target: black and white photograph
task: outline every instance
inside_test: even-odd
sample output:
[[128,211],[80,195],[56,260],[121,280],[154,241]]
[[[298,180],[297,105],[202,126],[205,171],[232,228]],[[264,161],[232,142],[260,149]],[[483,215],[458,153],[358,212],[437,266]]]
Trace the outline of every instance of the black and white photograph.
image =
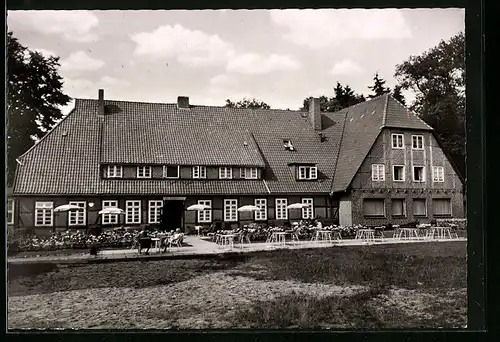
[[171,330],[214,329],[314,329],[318,330],[431,329],[468,328],[467,248],[465,8],[378,9],[348,9],[197,10],[7,10],[6,65],[6,217],[8,329],[152,329]]

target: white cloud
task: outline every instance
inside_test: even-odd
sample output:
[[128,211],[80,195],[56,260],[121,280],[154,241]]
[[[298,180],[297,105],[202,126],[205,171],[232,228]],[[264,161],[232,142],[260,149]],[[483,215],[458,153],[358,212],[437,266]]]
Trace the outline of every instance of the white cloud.
[[347,75],[358,74],[363,72],[363,68],[362,68],[358,65],[349,59],[345,59],[340,62],[336,63],[330,71],[330,74],[335,75]]
[[93,82],[89,80],[85,79],[79,79],[65,78],[63,85],[64,90],[69,96],[74,97],[80,97],[87,96],[92,93],[97,92],[96,88]]
[[291,9],[289,10],[274,10],[270,11],[272,22],[283,27],[288,31],[285,37],[295,43],[313,48],[321,48],[337,44],[345,40],[360,39],[395,39],[411,37],[412,33],[408,24],[400,11],[396,9],[329,9],[315,10],[309,9],[303,10]]
[[238,81],[235,77],[224,74],[220,74],[215,76],[210,79],[210,85],[214,86],[223,87],[232,87],[237,85]]
[[62,70],[65,71],[90,71],[100,69],[104,65],[103,61],[93,58],[89,56],[83,51],[77,51],[79,52],[72,53],[69,57],[65,59],[60,62]]
[[53,57],[51,56],[57,57],[57,54],[55,52],[48,50],[40,48],[33,48],[29,50],[31,50],[35,52],[37,52],[41,54],[45,57]]
[[8,22],[16,22],[34,31],[49,35],[54,34],[62,35],[65,39],[80,42],[86,42],[98,40],[98,36],[91,31],[99,24],[99,19],[92,13],[88,11],[8,11]]
[[131,85],[131,83],[125,80],[121,79],[114,78],[109,76],[104,76],[102,77],[101,77],[98,83],[100,85],[103,87],[122,88],[127,87]]
[[297,60],[290,56],[286,55],[282,55],[272,54],[268,56],[252,53],[248,53],[246,54],[236,55],[229,59],[225,70],[246,74],[265,74],[273,71],[296,70],[302,66]]

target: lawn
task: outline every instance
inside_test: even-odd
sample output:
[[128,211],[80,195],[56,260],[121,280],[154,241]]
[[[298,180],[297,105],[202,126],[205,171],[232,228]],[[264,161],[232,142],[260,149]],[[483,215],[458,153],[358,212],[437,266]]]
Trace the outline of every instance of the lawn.
[[168,328],[172,329],[207,328],[320,328],[331,329],[388,328],[451,328],[465,327],[467,318],[466,269],[466,242],[447,242],[344,247],[258,252],[229,257],[215,257],[209,260],[160,260],[71,265],[41,264],[34,265],[10,264],[8,278],[8,328]]

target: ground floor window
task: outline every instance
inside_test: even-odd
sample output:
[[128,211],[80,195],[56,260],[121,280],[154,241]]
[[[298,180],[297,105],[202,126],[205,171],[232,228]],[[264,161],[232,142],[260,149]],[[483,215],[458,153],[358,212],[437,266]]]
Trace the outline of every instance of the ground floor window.
[[385,217],[385,203],[384,199],[364,199],[363,204],[363,208],[364,216],[373,217]]
[[276,199],[276,219],[279,220],[284,220],[288,219],[287,200],[288,199]]
[[433,214],[436,216],[451,216],[451,200],[449,199],[434,199],[432,200],[433,204]]
[[75,205],[81,208],[82,209],[77,210],[73,210],[69,211],[68,218],[68,226],[86,225],[86,202],[84,201],[70,201],[69,204],[71,205]]
[[139,200],[130,200],[126,201],[126,223],[129,224],[140,224],[141,222],[141,201]]
[[[198,211],[198,222],[201,223],[211,223],[212,221],[212,209],[207,209],[205,210]],[[197,204],[209,206],[211,208],[212,206],[212,201],[210,200],[199,200]]]
[[[118,222],[118,215],[116,214],[103,214],[102,217],[102,224],[117,224]],[[118,208],[118,201],[116,200],[103,200],[102,205],[102,209],[113,208]]]
[[392,215],[395,216],[406,216],[406,203],[404,199],[392,199]]
[[224,221],[229,222],[236,221],[238,220],[237,211],[237,200],[235,199],[225,199],[224,202]]
[[14,200],[10,199],[7,202],[7,224],[14,224]]
[[413,199],[413,215],[416,216],[427,216],[427,212],[426,199]]
[[36,202],[35,205],[35,226],[52,226],[53,224],[53,202]]
[[260,211],[256,211],[255,214],[255,219],[256,221],[260,221],[267,220],[267,200],[265,199],[255,199],[255,206],[259,207],[260,209]]
[[161,200],[151,200],[149,201],[148,222],[151,224],[160,223],[161,211],[161,210],[163,206],[163,201]]
[[310,205],[308,207],[302,208],[302,219],[312,219],[314,218],[314,214],[313,199],[311,198],[303,198],[302,201],[302,203]]

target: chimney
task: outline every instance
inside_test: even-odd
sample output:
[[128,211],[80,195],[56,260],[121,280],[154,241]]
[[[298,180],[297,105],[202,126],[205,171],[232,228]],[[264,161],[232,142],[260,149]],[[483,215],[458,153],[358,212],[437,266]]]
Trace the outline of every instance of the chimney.
[[190,108],[189,101],[189,97],[181,96],[179,96],[177,100],[177,107],[180,109],[188,109]]
[[104,91],[103,89],[99,89],[98,94],[98,117],[104,117],[104,112],[105,114],[104,107]]
[[314,129],[314,130],[318,131],[322,130],[321,116],[320,105],[320,99],[318,98],[311,98],[309,101],[309,118],[310,122]]

